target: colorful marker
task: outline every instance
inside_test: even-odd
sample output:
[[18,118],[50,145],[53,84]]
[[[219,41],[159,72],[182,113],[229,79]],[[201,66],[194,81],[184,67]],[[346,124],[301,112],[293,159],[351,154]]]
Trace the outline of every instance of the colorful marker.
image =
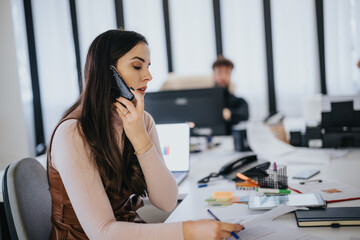
[[282,189],[277,189],[261,188],[257,188],[256,191],[262,193],[273,193],[286,194],[290,194],[291,192],[290,190]]
[[273,164],[273,169],[275,173],[274,175],[275,179],[274,178],[275,183],[275,187],[277,190],[278,186],[278,180],[277,165],[275,161]]

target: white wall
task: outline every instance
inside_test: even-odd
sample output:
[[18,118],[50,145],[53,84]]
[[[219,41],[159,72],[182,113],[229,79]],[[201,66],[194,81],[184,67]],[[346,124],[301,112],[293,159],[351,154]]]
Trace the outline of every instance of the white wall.
[[265,46],[263,11],[263,4],[262,0],[241,0],[227,0],[221,2],[221,18],[224,56],[233,61],[234,67],[231,79],[236,85],[235,95],[242,97],[249,103],[250,119],[255,120],[260,120],[265,118],[268,114],[267,83],[266,53]]
[[0,30],[1,34],[0,41],[0,118],[0,169],[4,169],[8,164],[21,158],[29,156],[29,149],[26,132],[24,116],[21,100],[16,55],[15,41],[14,36],[13,23],[10,0],[0,0]]
[[168,77],[166,43],[162,0],[126,0],[123,1],[124,7],[124,17],[125,29],[139,32],[145,36],[149,44],[150,52],[151,65],[149,69],[153,77],[153,79],[149,85],[147,91],[158,91]]
[[67,109],[75,102],[79,95],[78,81],[71,20],[68,1],[46,0],[48,1],[38,0],[32,0],[32,8],[35,40],[41,103],[45,142],[46,146],[49,146],[51,136],[56,126]]
[[319,78],[320,78],[318,55],[317,35],[315,2],[312,0],[271,0],[271,8],[274,64],[275,90],[276,94],[277,110],[283,113],[288,117],[301,117],[302,113],[302,103],[307,97],[311,97],[320,92]]
[[360,1],[344,0],[328,0],[324,2],[325,52],[325,60],[327,88],[328,94],[333,95],[360,95],[360,70],[357,66],[358,61],[360,61]]
[[216,51],[215,34],[212,1],[204,0],[199,0],[195,1],[191,0],[171,0],[169,3],[169,9],[170,27],[173,63],[173,72],[178,75],[185,75],[189,76],[200,75],[207,75],[212,73],[212,64],[216,57]]

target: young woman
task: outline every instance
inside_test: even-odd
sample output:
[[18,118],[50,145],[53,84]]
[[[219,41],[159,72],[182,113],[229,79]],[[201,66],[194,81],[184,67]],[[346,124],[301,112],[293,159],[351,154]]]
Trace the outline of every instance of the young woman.
[[[98,36],[90,46],[85,65],[85,88],[79,99],[67,112],[54,131],[48,153],[48,174],[52,199],[52,230],[50,239],[191,239],[220,239],[230,236],[230,231],[240,231],[243,226],[209,220],[203,220],[164,224],[140,224],[141,220],[136,216],[136,210],[143,205],[141,197],[147,195],[153,205],[165,211],[172,211],[177,202],[177,184],[163,161],[154,121],[150,115],[144,111],[144,103],[143,96],[152,77],[149,71],[150,61],[150,52],[145,38],[138,33],[120,30],[110,30]],[[110,66],[115,66],[135,96],[134,103],[122,97],[115,99],[116,91]]]

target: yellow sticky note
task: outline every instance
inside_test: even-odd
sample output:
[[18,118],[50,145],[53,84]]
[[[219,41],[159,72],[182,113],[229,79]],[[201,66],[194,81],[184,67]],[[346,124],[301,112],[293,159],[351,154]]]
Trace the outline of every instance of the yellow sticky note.
[[217,198],[216,199],[220,198],[224,199],[228,199],[233,197],[233,192],[214,192],[213,194],[213,198]]

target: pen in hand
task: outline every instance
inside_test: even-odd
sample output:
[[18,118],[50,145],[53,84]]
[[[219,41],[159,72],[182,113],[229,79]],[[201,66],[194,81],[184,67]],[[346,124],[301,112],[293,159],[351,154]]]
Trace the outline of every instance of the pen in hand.
[[[216,220],[220,222],[221,222],[219,218],[212,213],[210,209],[207,209],[208,213]],[[239,236],[233,231],[232,230],[231,234],[235,239],[239,239]]]

